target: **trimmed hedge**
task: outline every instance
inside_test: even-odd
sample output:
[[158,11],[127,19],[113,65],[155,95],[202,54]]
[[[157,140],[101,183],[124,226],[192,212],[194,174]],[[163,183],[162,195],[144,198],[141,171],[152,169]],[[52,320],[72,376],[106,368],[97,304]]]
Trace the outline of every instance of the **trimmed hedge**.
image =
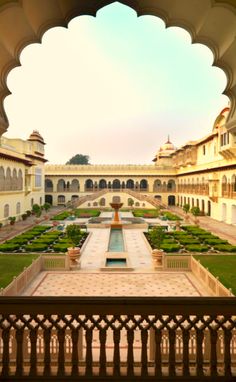
[[161,245],[161,250],[162,248],[165,252],[169,253],[170,252],[178,252],[180,250],[181,246],[178,244],[169,244],[165,243]]
[[200,241],[198,239],[194,238],[185,238],[187,239],[183,238],[184,239],[180,238],[179,240],[180,244],[186,245],[195,244],[200,244]]
[[210,245],[226,244],[229,244],[227,240],[217,239],[206,239],[205,242],[206,243]]
[[37,252],[46,251],[48,247],[48,246],[49,245],[41,243],[43,244],[33,244],[27,245],[25,246],[25,250],[28,252]]
[[186,248],[188,251],[193,252],[206,252],[210,249],[209,248],[208,246],[200,245],[187,245]]
[[58,243],[58,244],[53,245],[53,250],[56,252],[66,252],[68,247],[69,247],[69,244],[63,243],[62,244]]
[[0,244],[0,252],[10,252],[18,250],[20,247],[20,245],[15,243],[9,243],[5,244]]
[[218,244],[220,245],[215,245],[214,248],[216,250],[224,252],[236,252],[236,246],[235,246],[228,244]]

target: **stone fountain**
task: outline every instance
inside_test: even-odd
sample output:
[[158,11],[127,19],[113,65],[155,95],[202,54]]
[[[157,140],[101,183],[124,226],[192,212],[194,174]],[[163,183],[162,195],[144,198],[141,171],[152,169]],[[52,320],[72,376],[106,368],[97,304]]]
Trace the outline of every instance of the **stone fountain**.
[[111,224],[111,226],[115,228],[119,228],[122,227],[122,222],[119,217],[119,210],[123,205],[123,203],[117,203],[113,202],[115,203],[110,203],[110,205],[114,210],[114,217],[110,224]]

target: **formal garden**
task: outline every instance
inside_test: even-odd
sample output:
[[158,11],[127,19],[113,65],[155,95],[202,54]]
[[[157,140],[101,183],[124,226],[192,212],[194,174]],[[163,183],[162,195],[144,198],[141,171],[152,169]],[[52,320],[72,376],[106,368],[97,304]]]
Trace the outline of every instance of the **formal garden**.
[[236,252],[236,246],[232,245],[226,240],[224,240],[208,231],[193,225],[194,226],[181,226],[181,230],[167,232],[160,226],[150,229],[145,235],[153,250],[159,248],[163,250],[168,253],[188,253],[192,252],[209,253],[216,253],[227,252],[229,253]]
[[[6,241],[2,244],[0,244],[0,252],[13,252],[22,253],[33,252],[56,253],[63,253],[67,251],[67,248],[71,246],[71,239],[68,238],[66,231],[62,231],[55,229],[48,225],[48,226],[39,225],[11,239]],[[82,246],[88,235],[86,231],[79,230],[78,235],[78,246]]]

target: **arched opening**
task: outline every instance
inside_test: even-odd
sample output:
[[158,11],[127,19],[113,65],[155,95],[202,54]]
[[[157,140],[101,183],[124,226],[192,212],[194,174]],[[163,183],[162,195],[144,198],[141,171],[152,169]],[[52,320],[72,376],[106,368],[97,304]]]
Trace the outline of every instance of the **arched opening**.
[[9,209],[9,204],[5,204],[4,207],[4,218],[5,218],[9,217],[9,213],[10,207]]
[[107,183],[105,179],[101,179],[99,182],[99,188],[102,189],[106,189],[107,187]]
[[59,181],[58,179],[57,188],[57,192],[62,192],[66,191],[66,184],[64,179],[60,179]]
[[154,181],[153,192],[161,192],[161,180],[160,179],[157,179]]
[[99,205],[102,207],[103,207],[106,205],[106,201],[105,198],[101,198],[99,201]]
[[85,191],[93,191],[93,181],[91,179],[87,179],[85,182]]
[[225,222],[227,218],[227,207],[226,203],[223,203],[222,206],[222,221]]
[[52,180],[48,179],[45,179],[45,192],[53,192],[53,184]]
[[53,205],[53,196],[51,195],[47,195],[46,193],[45,198],[45,203],[49,203],[49,204]]
[[154,198],[159,200],[160,202],[162,200],[162,196],[160,195],[155,195]]
[[134,189],[134,181],[132,179],[128,179],[126,183],[126,188],[129,189]]
[[201,210],[203,213],[204,215],[205,211],[205,203],[203,199],[201,202]]
[[23,170],[19,169],[18,174],[18,190],[22,190],[23,188],[23,178],[22,171]]
[[169,195],[168,198],[168,205],[170,206],[174,206],[175,204],[175,196],[173,195]]
[[116,179],[114,180],[113,181],[112,186],[113,190],[120,190],[121,187],[120,180]]
[[1,166],[0,169],[0,191],[4,191],[5,187],[5,172],[3,166]]
[[77,201],[79,198],[79,196],[77,195],[72,195],[71,200],[73,202]]
[[222,193],[222,197],[226,197],[227,195],[227,177],[224,175],[222,179],[221,185]]
[[[234,106],[229,119],[229,124],[235,127],[235,100],[236,96],[235,87],[235,63],[234,59],[235,45],[234,33],[235,29],[235,4],[232,0],[210,1],[201,2],[201,7],[197,1],[189,1],[179,2],[177,6],[173,6],[172,2],[150,0],[148,6],[139,0],[135,1],[126,0],[122,0],[122,4],[130,6],[136,11],[138,15],[150,15],[161,17],[168,26],[178,26],[183,28],[189,32],[194,43],[203,43],[210,48],[214,55],[214,65],[221,67],[226,72],[228,82],[225,93],[229,95],[232,105]],[[0,23],[3,27],[0,42],[0,56],[3,57],[0,66],[0,75],[2,79],[2,88],[0,100],[0,128],[1,132],[7,131],[8,123],[7,118],[2,104],[4,99],[9,92],[6,81],[7,75],[10,69],[20,64],[19,56],[23,48],[27,45],[34,42],[38,43],[45,31],[56,26],[66,26],[71,19],[79,15],[95,15],[100,8],[112,2],[107,0],[102,2],[98,0],[82,2],[68,1],[60,8],[60,0],[56,0],[52,2],[17,2],[17,7],[14,2],[8,2],[8,6],[2,1]],[[13,56],[7,52],[15,52]],[[3,20],[10,20],[5,24]],[[15,33],[12,35],[13,28]]]
[[232,205],[231,220],[231,224],[236,224],[236,205]]
[[148,191],[148,183],[146,179],[142,179],[140,182],[140,191]]
[[208,208],[207,215],[210,216],[211,216],[211,203],[212,202],[208,201]]
[[19,215],[21,213],[20,202],[17,202],[16,205],[16,214]]
[[80,189],[79,185],[79,181],[77,179],[73,179],[71,183],[70,190],[72,192],[79,192],[79,187]]
[[172,179],[170,179],[167,184],[167,191],[175,191],[176,187],[175,181]]
[[63,195],[58,195],[58,205],[65,205],[65,196]]

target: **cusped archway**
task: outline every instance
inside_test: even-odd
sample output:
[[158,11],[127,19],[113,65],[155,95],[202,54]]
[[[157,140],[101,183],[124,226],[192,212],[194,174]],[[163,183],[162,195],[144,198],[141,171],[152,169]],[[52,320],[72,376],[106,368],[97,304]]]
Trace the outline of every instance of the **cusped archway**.
[[[224,93],[228,96],[231,102],[231,109],[228,117],[227,126],[229,130],[236,131],[236,63],[235,59],[236,43],[236,7],[235,0],[178,0],[174,1],[140,0],[121,0],[123,4],[131,7],[136,11],[138,16],[147,15],[153,15],[161,18],[167,26],[180,26],[189,32],[193,43],[202,43],[210,48],[214,56],[214,65],[223,69],[227,77],[227,85]],[[6,81],[9,71],[20,64],[19,57],[24,47],[32,43],[39,43],[47,30],[56,26],[66,27],[72,18],[82,15],[90,15],[95,16],[99,9],[114,2],[110,0],[61,0],[47,1],[17,0],[13,1],[3,0],[0,3],[0,84],[0,135],[8,129],[8,121],[3,105],[4,98],[10,94]]]

